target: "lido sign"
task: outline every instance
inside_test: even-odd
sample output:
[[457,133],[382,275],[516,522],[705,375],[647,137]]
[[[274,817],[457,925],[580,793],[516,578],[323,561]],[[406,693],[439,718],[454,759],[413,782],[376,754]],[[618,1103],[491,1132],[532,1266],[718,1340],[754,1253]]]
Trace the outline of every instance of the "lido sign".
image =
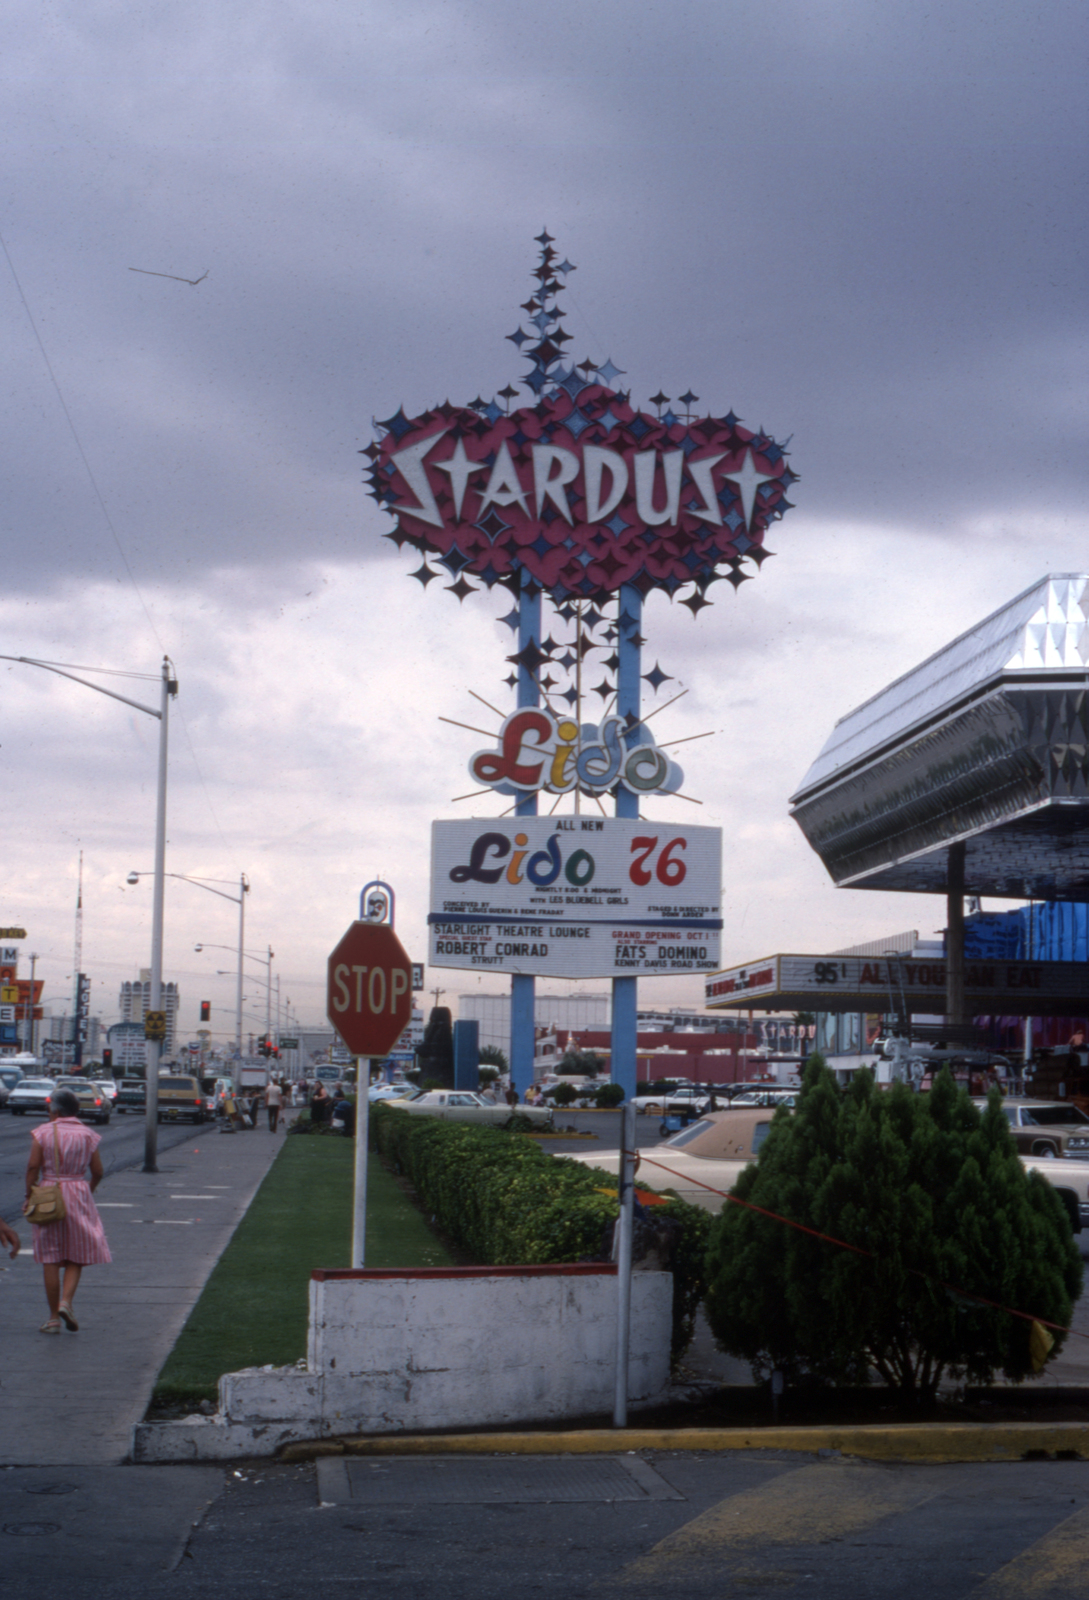
[[555,715],[544,708],[522,708],[505,719],[498,737],[498,748],[475,753],[468,766],[472,779],[503,794],[546,792],[563,795],[578,789],[584,794],[602,795],[619,786],[634,794],[677,792],[683,780],[683,771],[656,744],[641,724],[630,730],[622,717],[609,716],[598,726]]
[[526,818],[433,823],[429,963],[434,966],[570,977],[714,972],[720,946],[721,830],[624,819],[571,817]]

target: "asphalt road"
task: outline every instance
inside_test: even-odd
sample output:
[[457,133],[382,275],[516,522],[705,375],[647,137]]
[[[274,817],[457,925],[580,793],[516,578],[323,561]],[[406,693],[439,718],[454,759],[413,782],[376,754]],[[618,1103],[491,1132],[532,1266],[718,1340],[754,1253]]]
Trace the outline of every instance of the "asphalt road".
[[763,1452],[710,1453],[644,1452],[637,1456],[416,1458],[211,1468],[15,1469],[0,1474],[0,1568],[9,1600],[219,1600],[296,1600],[303,1594],[405,1596],[409,1600],[509,1600],[525,1592],[574,1600],[683,1596],[685,1600],[792,1593],[832,1600],[1014,1600],[1085,1600],[1089,1595],[1089,1492],[1085,1463],[1060,1461],[980,1465],[901,1465]]
[[[13,1116],[0,1112],[0,1217],[13,1224],[20,1218],[25,1192],[25,1174],[32,1129],[46,1119],[28,1116]],[[145,1125],[143,1115],[113,1113],[109,1125],[94,1130],[102,1135],[101,1153],[106,1174],[136,1165],[142,1166],[144,1158]],[[161,1152],[168,1150],[199,1135],[203,1129],[187,1124],[158,1126],[158,1147]]]

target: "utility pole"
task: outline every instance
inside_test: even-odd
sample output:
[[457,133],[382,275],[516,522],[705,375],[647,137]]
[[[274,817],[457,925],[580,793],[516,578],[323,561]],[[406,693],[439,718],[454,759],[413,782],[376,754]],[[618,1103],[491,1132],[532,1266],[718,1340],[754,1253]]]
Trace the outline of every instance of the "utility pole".
[[[83,852],[80,848],[78,873],[74,939],[73,971],[74,991],[73,1016],[73,1047],[72,1060],[73,1066],[78,1067],[82,1062],[82,1043],[79,1034],[82,1012],[82,953],[83,931],[82,884]],[[62,1039],[62,1054],[64,1050],[64,1043]]]
[[36,965],[39,956],[33,952],[30,956],[31,969],[29,1007],[29,1050],[32,1055],[36,1055],[36,1032],[35,999],[36,991],[35,987]]

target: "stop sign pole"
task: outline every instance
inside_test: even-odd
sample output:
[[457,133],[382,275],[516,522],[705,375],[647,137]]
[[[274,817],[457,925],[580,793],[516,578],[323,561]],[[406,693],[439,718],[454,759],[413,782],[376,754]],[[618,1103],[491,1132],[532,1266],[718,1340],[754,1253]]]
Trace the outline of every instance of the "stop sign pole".
[[[357,1061],[357,1082],[351,1267],[364,1267],[365,1245],[370,1063],[385,1056],[412,1019],[411,963],[392,926],[380,918],[389,914],[393,902],[391,890],[387,899],[374,898],[375,920],[354,921],[334,948],[328,960],[327,1017]],[[360,1071],[361,1058],[367,1059],[367,1071]]]

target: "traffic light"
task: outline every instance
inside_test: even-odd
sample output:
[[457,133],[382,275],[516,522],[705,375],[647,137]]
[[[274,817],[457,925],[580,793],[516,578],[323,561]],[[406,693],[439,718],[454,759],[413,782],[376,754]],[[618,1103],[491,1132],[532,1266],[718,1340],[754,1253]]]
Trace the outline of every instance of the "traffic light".
[[258,1047],[258,1053],[263,1057],[267,1059],[272,1053],[273,1048],[267,1035],[260,1040]]
[[112,1072],[113,1058],[113,1053],[111,1048],[106,1048],[101,1051],[102,1057],[102,1066],[107,1072]]
[[202,1000],[200,1003],[200,1021],[205,1022],[210,1021],[210,1012],[211,1010],[210,1001]]

